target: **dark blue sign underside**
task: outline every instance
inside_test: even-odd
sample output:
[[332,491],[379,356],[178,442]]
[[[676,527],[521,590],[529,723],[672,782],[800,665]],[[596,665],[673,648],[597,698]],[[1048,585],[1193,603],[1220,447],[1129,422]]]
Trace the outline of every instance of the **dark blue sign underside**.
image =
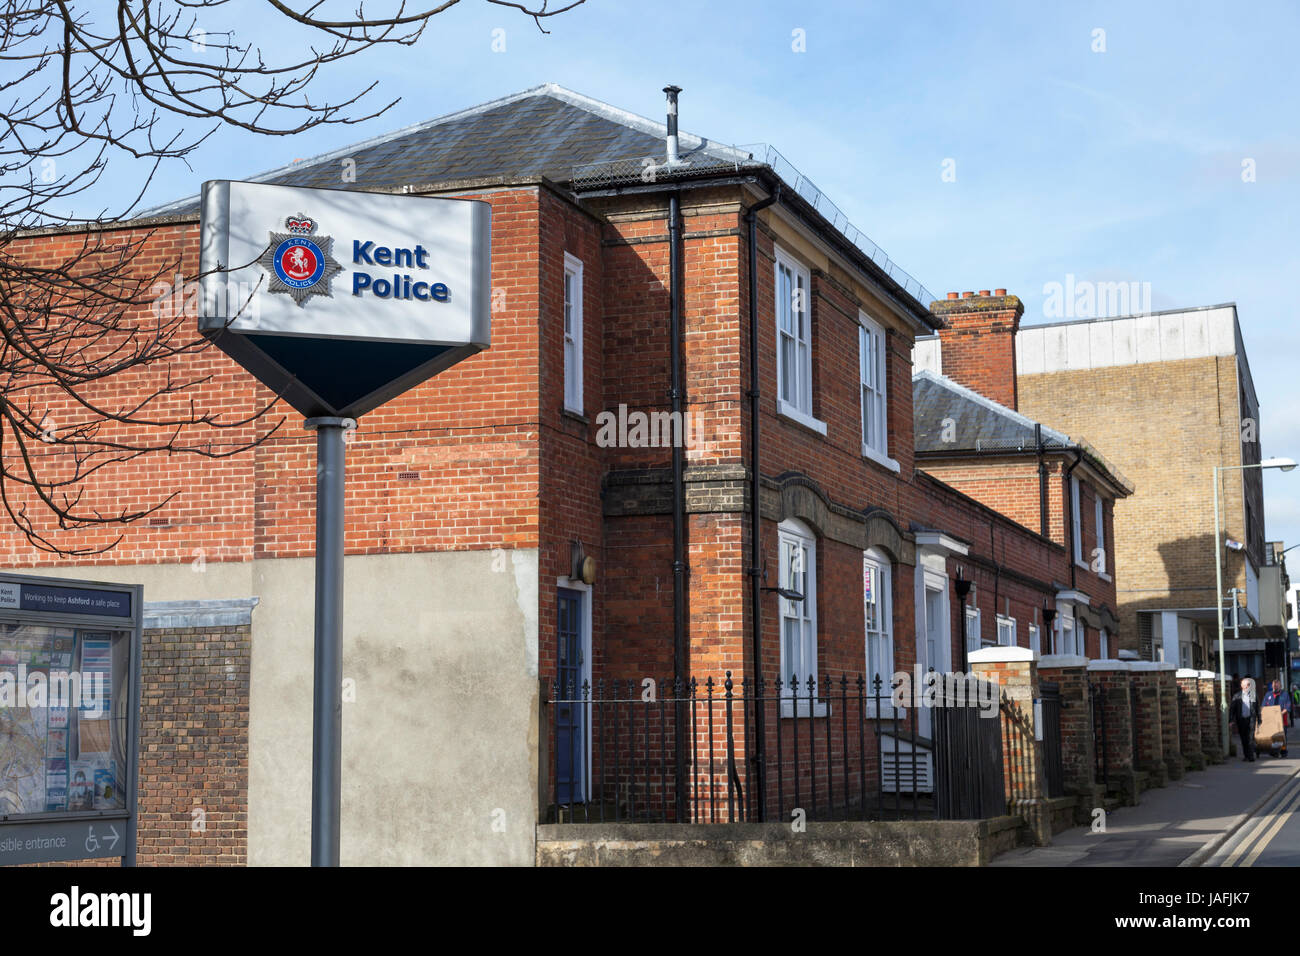
[[331,339],[311,339],[302,337],[247,333],[243,338],[255,345],[269,358],[293,374],[309,389],[336,409],[344,409],[450,350],[449,346],[412,343],[394,343]]

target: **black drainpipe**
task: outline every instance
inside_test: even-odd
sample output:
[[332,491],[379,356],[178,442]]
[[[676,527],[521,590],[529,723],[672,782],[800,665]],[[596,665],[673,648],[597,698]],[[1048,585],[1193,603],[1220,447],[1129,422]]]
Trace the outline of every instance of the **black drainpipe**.
[[[685,711],[682,696],[686,679],[685,672],[686,637],[685,579],[687,571],[685,552],[684,460],[681,441],[674,441],[671,452],[673,519],[674,695],[677,699],[677,727],[684,727]],[[669,195],[670,293],[670,393],[673,421],[682,422],[683,396],[681,340],[681,229],[679,192],[675,190]],[[675,784],[677,820],[684,823],[686,803],[684,742],[679,734],[676,749]]]
[[998,604],[1000,597],[1000,581],[1001,565],[997,558],[996,547],[994,537],[994,523],[990,520],[990,557],[994,565],[995,576],[994,581],[994,607],[995,641],[997,637],[997,618],[999,613]]
[[1070,572],[1071,591],[1076,589],[1076,567],[1074,555],[1075,546],[1074,535],[1074,504],[1071,486],[1071,475],[1080,462],[1083,456],[1083,449],[1076,446],[1072,449],[1075,454],[1075,460],[1065,472],[1065,493],[1068,506],[1068,530],[1070,542],[1068,556]]
[[1050,537],[1050,527],[1048,515],[1048,486],[1047,467],[1045,462],[1041,423],[1035,423],[1035,439],[1038,462],[1040,502],[1040,534],[1044,537]]
[[[750,566],[748,571],[750,583],[752,672],[755,678],[759,699],[763,699],[761,600],[760,485],[759,451],[760,445],[760,413],[757,254],[757,212],[777,202],[781,193],[779,182],[770,196],[750,206],[744,216],[748,231],[748,274],[750,370],[748,395],[750,407]],[[750,757],[755,772],[751,793],[755,798],[760,821],[766,821],[765,792],[765,723],[764,705],[755,708],[755,739],[756,753]]]

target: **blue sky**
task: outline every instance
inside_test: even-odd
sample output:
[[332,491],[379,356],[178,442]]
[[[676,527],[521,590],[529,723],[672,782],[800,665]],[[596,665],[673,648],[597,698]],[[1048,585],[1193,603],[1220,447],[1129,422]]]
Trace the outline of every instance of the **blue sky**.
[[[934,292],[1005,287],[1026,302],[1025,324],[1044,321],[1044,285],[1066,278],[1150,283],[1153,310],[1236,301],[1261,405],[1263,453],[1300,458],[1300,430],[1291,386],[1300,357],[1296,279],[1300,274],[1300,133],[1300,74],[1294,42],[1300,34],[1300,5],[1292,3],[883,3],[595,0],[547,23],[548,36],[514,11],[468,0],[439,17],[418,48],[386,50],[337,65],[317,92],[353,90],[376,78],[380,97],[403,97],[387,115],[356,127],[322,129],[290,139],[257,139],[222,129],[183,165],[164,170],[146,197],[146,206],[194,193],[204,178],[239,178],[550,80],[653,119],[662,117],[664,84],[682,86],[681,127],[723,142],[774,145],[896,261]],[[1268,538],[1300,543],[1299,472],[1266,476]],[[1255,182],[1242,182],[1245,159],[1254,160]],[[505,52],[491,50],[496,29],[504,29]],[[954,160],[955,181],[943,181],[944,160]],[[795,31],[803,31],[805,51],[795,52]]]

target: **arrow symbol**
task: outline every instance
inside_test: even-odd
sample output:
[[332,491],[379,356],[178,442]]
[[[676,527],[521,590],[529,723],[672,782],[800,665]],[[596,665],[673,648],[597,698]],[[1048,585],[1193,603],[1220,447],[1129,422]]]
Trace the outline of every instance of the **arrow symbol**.
[[106,836],[105,841],[109,845],[110,849],[114,848],[120,837],[114,826],[110,825],[110,831],[112,834],[112,839],[110,842]]

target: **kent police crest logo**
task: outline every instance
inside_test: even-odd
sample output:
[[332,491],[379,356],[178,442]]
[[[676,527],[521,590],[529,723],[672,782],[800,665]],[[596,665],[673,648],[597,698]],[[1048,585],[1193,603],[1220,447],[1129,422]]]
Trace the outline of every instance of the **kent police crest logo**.
[[269,245],[258,260],[269,276],[268,292],[289,294],[300,307],[313,295],[332,297],[330,280],[344,268],[332,258],[332,236],[313,236],[317,226],[315,221],[301,213],[285,219],[286,233],[271,232]]

